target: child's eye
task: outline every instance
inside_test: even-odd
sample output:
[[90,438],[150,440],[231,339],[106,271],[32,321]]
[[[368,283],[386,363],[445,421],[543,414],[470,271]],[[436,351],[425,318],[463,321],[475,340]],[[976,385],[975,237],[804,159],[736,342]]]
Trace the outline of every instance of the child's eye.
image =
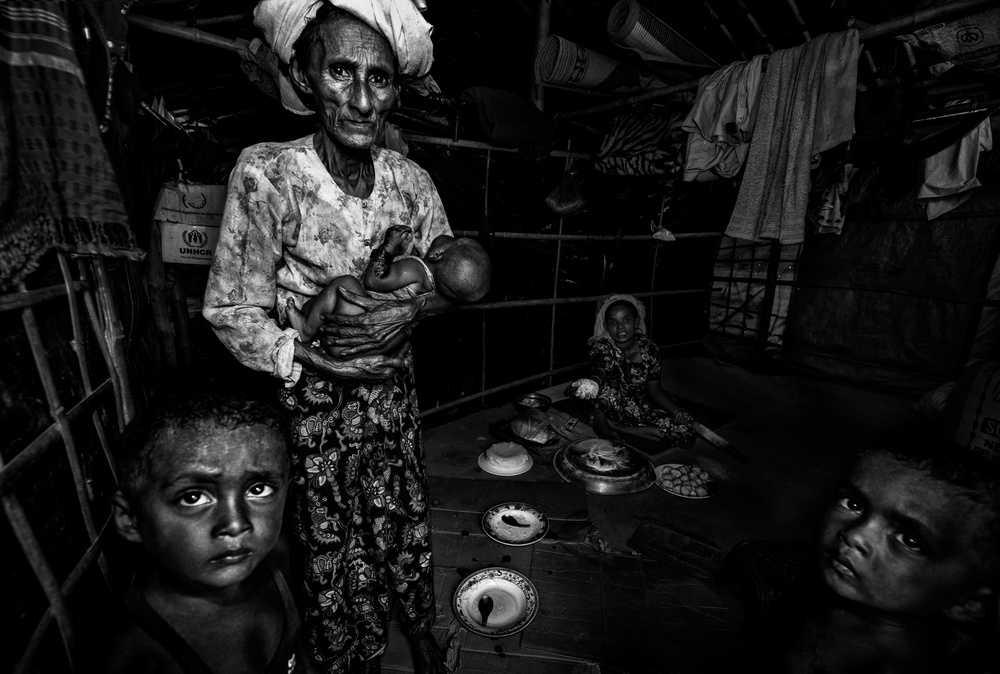
[[863,507],[858,500],[849,496],[839,498],[837,505],[849,511],[857,513],[862,511]]
[[272,496],[276,491],[275,487],[266,483],[256,483],[247,490],[247,494],[249,498],[263,499]]
[[196,507],[206,505],[212,502],[211,498],[207,493],[200,491],[189,491],[179,495],[178,502],[181,506],[188,507]]
[[913,552],[923,552],[925,548],[922,542],[915,537],[904,532],[900,532],[894,535],[897,542],[905,548]]

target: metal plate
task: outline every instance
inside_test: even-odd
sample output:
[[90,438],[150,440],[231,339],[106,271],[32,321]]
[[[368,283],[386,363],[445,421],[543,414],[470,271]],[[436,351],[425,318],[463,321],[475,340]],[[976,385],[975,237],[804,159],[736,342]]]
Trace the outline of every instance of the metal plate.
[[[453,600],[454,613],[461,623],[472,632],[491,638],[499,638],[514,634],[524,629],[534,618],[538,611],[538,596],[534,585],[521,573],[501,567],[489,567],[473,573],[462,581],[456,590]],[[493,602],[493,607],[484,626],[479,608],[482,596],[489,596]]]
[[519,502],[509,502],[493,506],[483,515],[482,526],[485,533],[493,540],[506,545],[515,546],[524,546],[533,544],[543,539],[547,532],[549,526],[547,518],[542,512],[531,505]]

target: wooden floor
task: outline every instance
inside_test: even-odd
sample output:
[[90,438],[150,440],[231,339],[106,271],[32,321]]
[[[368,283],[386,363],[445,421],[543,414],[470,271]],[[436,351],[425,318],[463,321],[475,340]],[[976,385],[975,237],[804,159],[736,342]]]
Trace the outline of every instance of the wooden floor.
[[[745,540],[810,540],[819,514],[859,444],[871,434],[912,420],[911,400],[883,393],[796,376],[758,374],[705,357],[665,362],[667,388],[722,424],[716,429],[752,459],[746,466],[700,440],[690,449],[651,450],[653,463],[697,463],[717,477],[718,492],[708,500],[681,499],[654,487],[638,494],[609,496],[586,493],[581,485],[563,482],[551,466],[552,449],[531,447],[535,463],[531,471],[516,477],[496,477],[480,470],[476,459],[485,448],[503,438],[496,434],[516,412],[512,404],[490,409],[424,431],[432,505],[432,532],[438,612],[435,630],[440,643],[449,643],[460,672],[653,673],[735,671],[746,646],[739,632],[744,610],[734,591],[711,574],[735,545]],[[471,572],[490,566],[505,566],[527,575],[540,596],[537,616],[522,632],[500,639],[488,639],[463,629],[450,605],[459,582]],[[551,534],[533,546],[513,547],[494,542],[484,534],[479,520],[491,505],[515,500],[534,504],[551,519]],[[382,666],[387,673],[413,671],[404,640],[397,633],[391,641]],[[566,382],[561,382],[546,391],[558,400]]]

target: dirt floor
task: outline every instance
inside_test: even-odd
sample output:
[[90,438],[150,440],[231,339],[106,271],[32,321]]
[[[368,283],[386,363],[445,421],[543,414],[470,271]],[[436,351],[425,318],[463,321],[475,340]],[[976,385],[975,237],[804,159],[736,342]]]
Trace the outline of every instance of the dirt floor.
[[[465,672],[712,672],[737,667],[744,644],[740,633],[745,604],[719,571],[726,556],[742,541],[810,541],[818,518],[854,453],[871,437],[913,422],[912,398],[797,375],[758,373],[705,356],[664,361],[664,386],[696,416],[750,459],[746,465],[700,439],[690,449],[666,449],[638,436],[625,436],[636,446],[647,451],[653,464],[694,462],[715,476],[715,493],[702,501],[677,497],[654,486],[636,494],[612,496],[585,492],[582,485],[565,483],[551,466],[551,450],[529,446],[535,463],[530,471],[512,478],[485,473],[476,462],[482,450],[505,438],[498,434],[518,412],[511,403],[424,430],[424,441],[431,487],[435,568],[438,579],[438,641],[450,640]],[[533,582],[539,598],[536,616],[521,632],[497,640],[473,634],[456,621],[452,598],[464,576],[491,565],[519,571]],[[479,521],[484,510],[504,500],[544,501],[557,533],[527,548],[506,546],[486,538]],[[411,672],[408,655],[398,638],[392,641],[383,666],[388,671]],[[586,413],[577,401],[563,399],[564,381],[543,391],[554,399],[554,408],[582,418]]]

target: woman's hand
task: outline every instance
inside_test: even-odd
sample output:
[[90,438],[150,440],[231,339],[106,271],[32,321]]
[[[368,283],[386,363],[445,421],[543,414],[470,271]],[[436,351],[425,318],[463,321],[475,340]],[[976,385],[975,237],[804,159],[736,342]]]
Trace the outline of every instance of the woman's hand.
[[361,356],[348,360],[333,358],[301,342],[295,341],[295,358],[300,361],[320,370],[339,378],[362,380],[385,379],[392,377],[398,369],[406,368],[410,365],[408,344],[395,355],[377,355]]
[[566,390],[565,394],[585,400],[595,399],[599,390],[599,384],[594,380],[587,378],[582,378],[572,382]]
[[338,291],[343,299],[364,309],[364,313],[351,316],[332,314],[323,315],[324,324],[320,329],[322,334],[321,343],[325,349],[331,346],[347,347],[340,355],[345,358],[351,358],[376,349],[382,349],[396,342],[407,339],[408,332],[401,334],[405,329],[412,328],[418,319],[419,300],[378,300],[353,293],[341,287]]

